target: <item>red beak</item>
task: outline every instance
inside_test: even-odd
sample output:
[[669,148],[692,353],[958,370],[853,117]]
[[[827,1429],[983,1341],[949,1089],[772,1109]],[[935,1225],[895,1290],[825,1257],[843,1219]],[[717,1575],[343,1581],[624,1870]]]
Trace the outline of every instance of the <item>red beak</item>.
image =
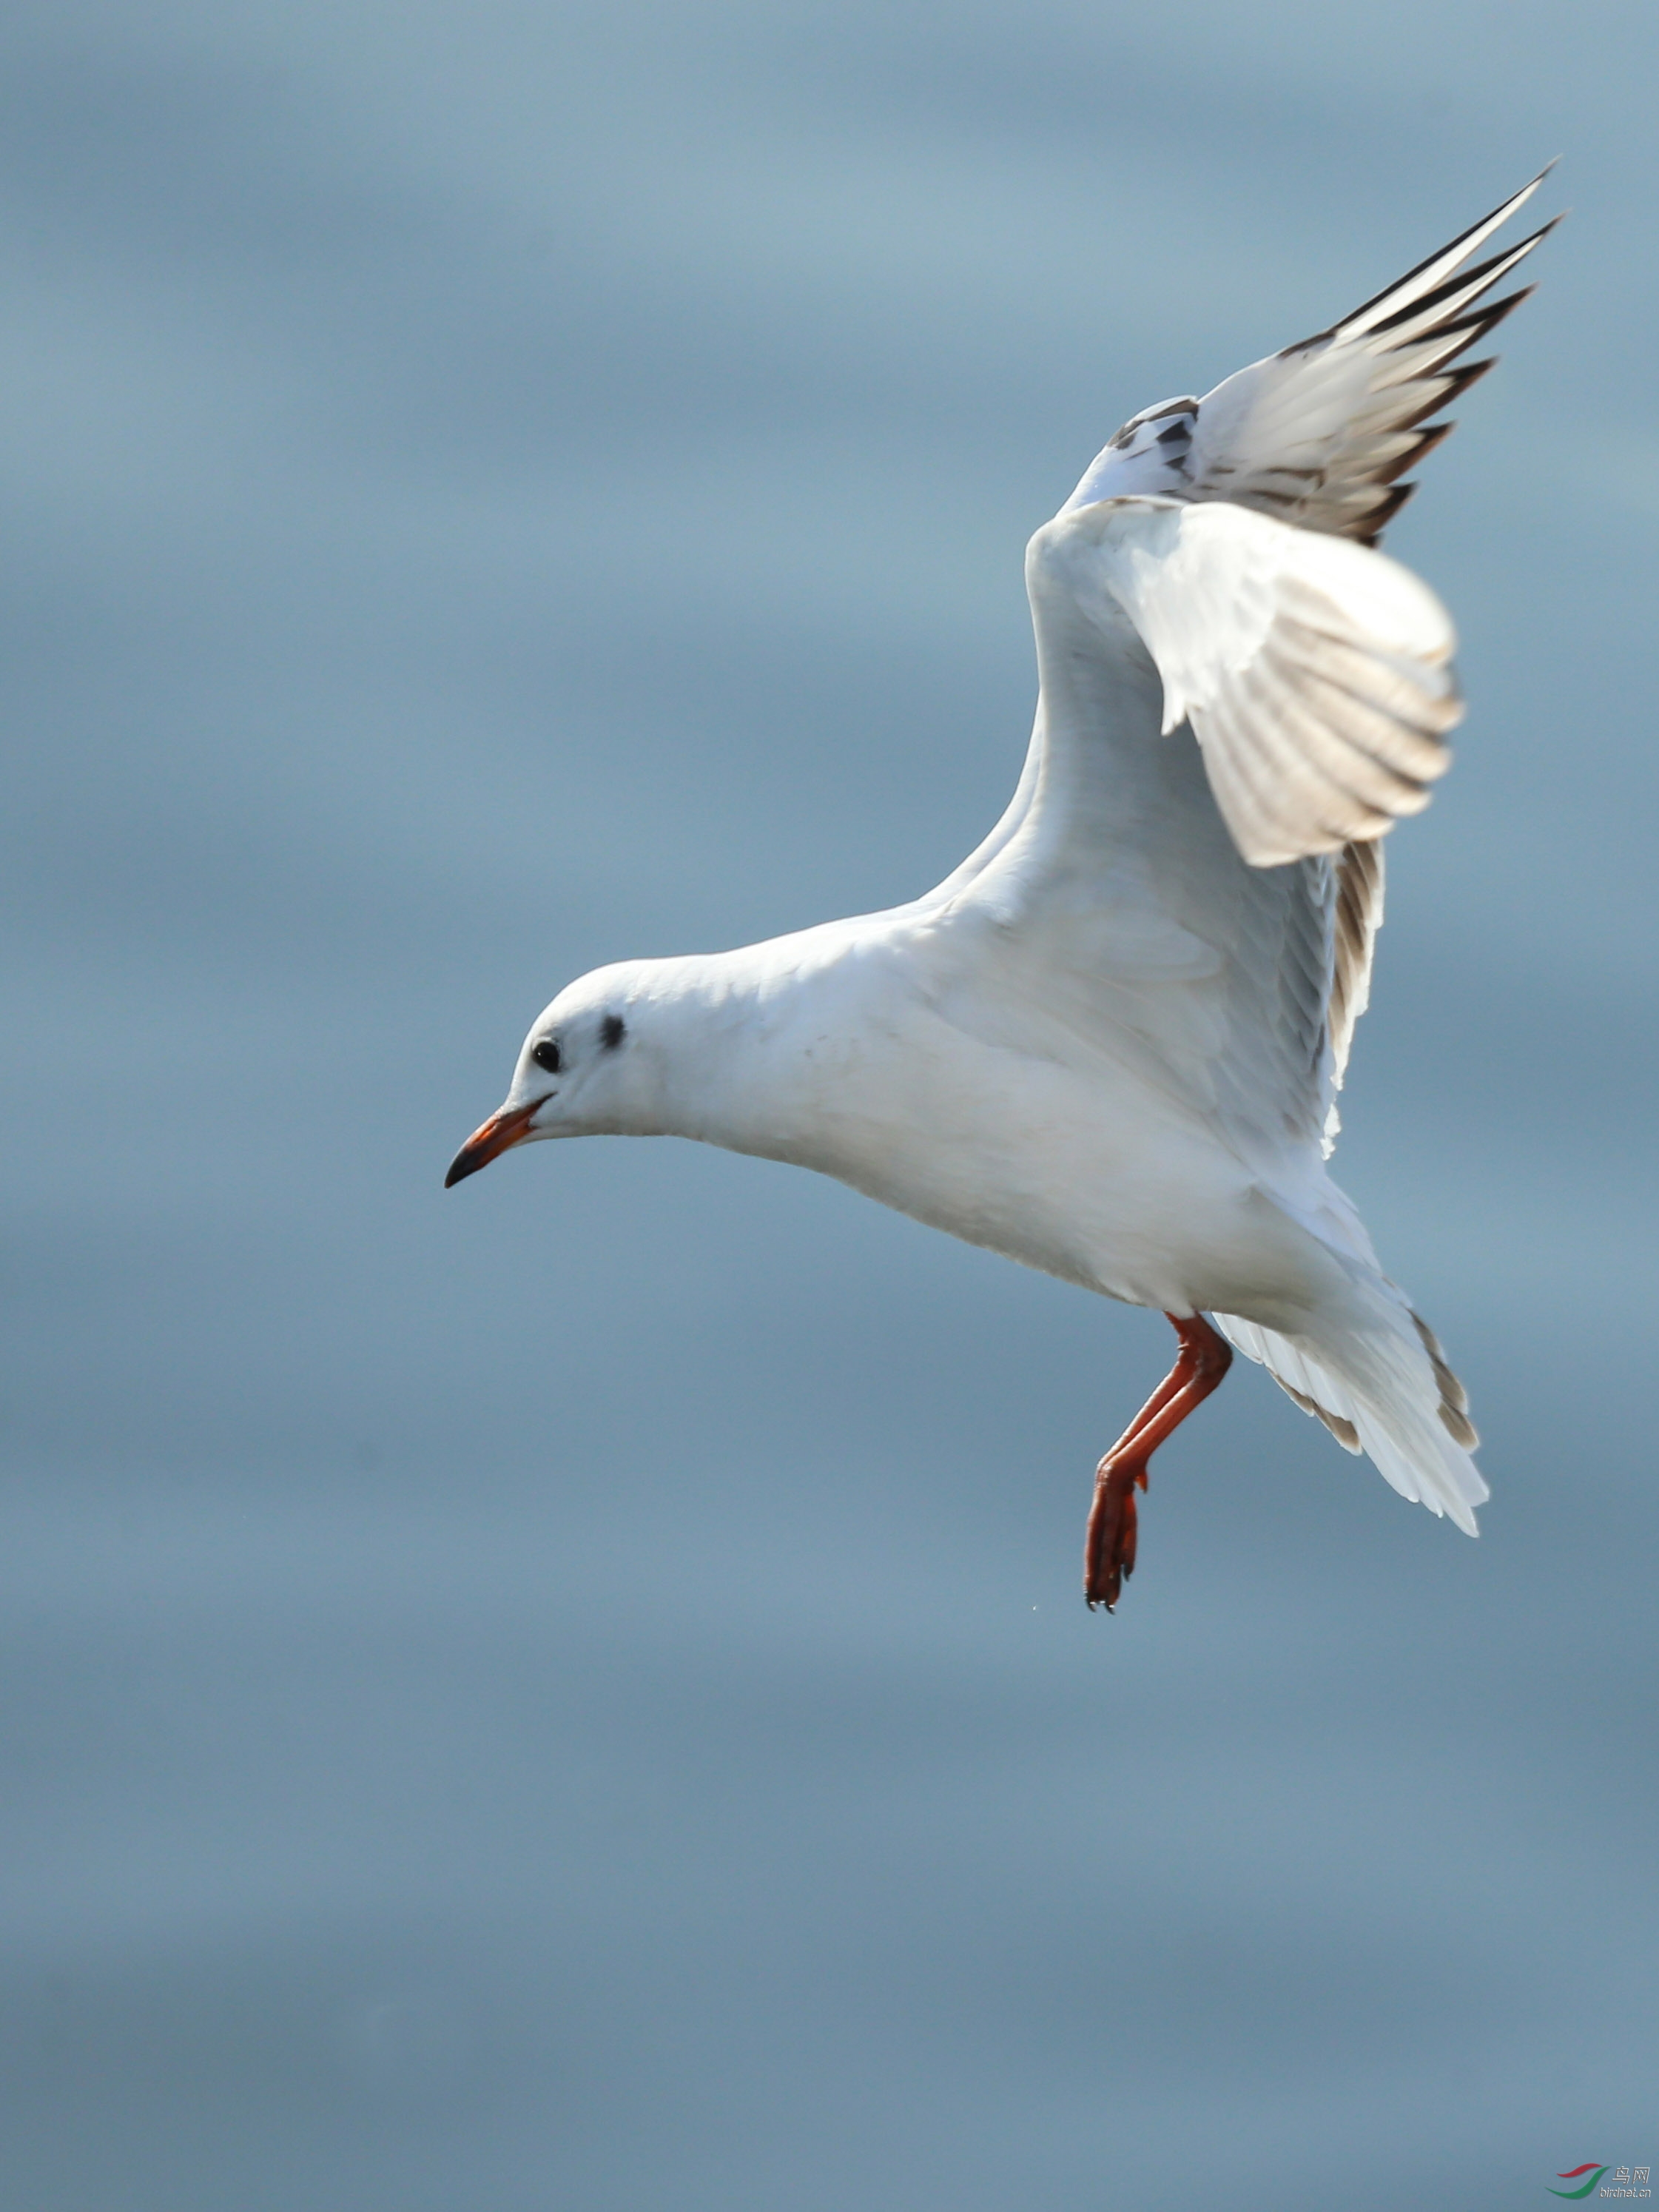
[[525,1106],[499,1112],[480,1127],[468,1139],[453,1158],[444,1180],[447,1189],[481,1169],[529,1134],[529,1123],[544,1100],[538,1099]]

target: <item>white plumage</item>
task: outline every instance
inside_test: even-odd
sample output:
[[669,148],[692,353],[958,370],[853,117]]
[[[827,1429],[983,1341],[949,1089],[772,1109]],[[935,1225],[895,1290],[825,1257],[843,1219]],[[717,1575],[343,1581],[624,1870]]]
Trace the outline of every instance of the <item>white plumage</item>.
[[941,1229],[1110,1297],[1166,1310],[1182,1338],[1176,1370],[1100,1466],[1085,1574],[1089,1600],[1112,1603],[1135,1558],[1135,1491],[1155,1446],[1221,1376],[1228,1354],[1203,1316],[1397,1488],[1474,1534],[1474,1507],[1486,1498],[1463,1392],[1325,1166],[1352,1026],[1364,1006],[1383,894],[1380,836],[1427,804],[1459,714],[1450,621],[1431,591],[1373,547],[1409,489],[1397,479],[1450,426],[1425,420],[1491,364],[1451,365],[1522,295],[1480,303],[1542,234],[1469,270],[1466,264],[1536,183],[1332,330],[1231,377],[1205,399],[1166,401],[1124,426],[1027,552],[1040,683],[1036,723],[1021,782],[1001,823],[941,886],[909,905],[720,954],[626,963],[587,975],[559,994],[526,1039],[507,1102],[457,1156],[452,1182],[524,1139],[590,1133],[675,1133],[815,1168]]
[[1105,641],[1125,616],[1153,659],[1163,689],[1163,733],[1188,723],[1201,748],[1214,798],[1244,860],[1262,867],[1372,839],[1428,804],[1428,786],[1451,764],[1443,736],[1462,713],[1449,668],[1455,638],[1443,607],[1411,573],[1376,553],[1224,503],[1193,505],[1170,499],[1116,497],[1061,514],[1031,541],[1027,580],[1040,617],[1067,599],[1095,621]]

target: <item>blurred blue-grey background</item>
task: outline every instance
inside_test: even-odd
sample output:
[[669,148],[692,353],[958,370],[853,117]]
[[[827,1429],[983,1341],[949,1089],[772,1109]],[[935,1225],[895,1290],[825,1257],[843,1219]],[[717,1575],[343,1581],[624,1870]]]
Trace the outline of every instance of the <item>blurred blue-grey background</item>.
[[[1654,1294],[1656,30],[1636,4],[1267,5],[455,0],[15,0],[0,30],[6,1377],[0,1403],[0,2079],[6,2212],[1001,2212],[1009,2206],[1525,2207],[1566,2166],[1656,2154]],[[1360,1033],[1339,1169],[1471,1385],[1495,1493],[1479,1545],[1408,1507],[1246,1368],[1159,1458],[1136,1581],[1115,1620],[1085,1614],[1077,1584],[1091,1465],[1164,1365],[1169,1333],[787,1170],[669,1144],[541,1146],[446,1197],[445,1164],[501,1093],[524,1027],[563,981],[604,958],[726,945],[910,896],[948,870],[1001,809],[1024,750],[1033,687],[1021,548],[1122,417],[1325,325],[1561,154],[1539,211],[1576,210],[1533,266],[1541,284],[1390,540],[1455,609],[1472,708],[1453,779],[1395,842],[1376,1005]]]

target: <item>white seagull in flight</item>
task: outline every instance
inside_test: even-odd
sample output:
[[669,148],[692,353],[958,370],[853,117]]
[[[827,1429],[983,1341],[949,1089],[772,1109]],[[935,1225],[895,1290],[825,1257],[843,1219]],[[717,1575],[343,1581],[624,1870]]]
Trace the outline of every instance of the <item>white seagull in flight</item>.
[[1350,1038],[1366,1000],[1383,897],[1382,835],[1427,805],[1461,712],[1449,615],[1425,584],[1374,548],[1413,487],[1399,481],[1452,427],[1433,419],[1492,364],[1462,358],[1527,293],[1490,296],[1552,226],[1468,266],[1541,179],[1332,328],[1230,376],[1205,398],[1165,400],[1120,428],[1026,554],[1040,682],[1034,736],[1012,803],[984,842],[934,890],[908,904],[721,953],[629,962],[598,969],[565,988],[532,1026],[504,1104],[463,1146],[447,1173],[452,1184],[527,1139],[605,1133],[678,1135],[817,1170],[938,1228],[1109,1297],[1165,1311],[1180,1343],[1173,1370],[1098,1466],[1085,1546],[1085,1596],[1112,1608],[1136,1559],[1137,1504],[1150,1457],[1244,1352],[1402,1494],[1475,1534],[1474,1507],[1486,1498],[1463,1390],[1327,1169]]

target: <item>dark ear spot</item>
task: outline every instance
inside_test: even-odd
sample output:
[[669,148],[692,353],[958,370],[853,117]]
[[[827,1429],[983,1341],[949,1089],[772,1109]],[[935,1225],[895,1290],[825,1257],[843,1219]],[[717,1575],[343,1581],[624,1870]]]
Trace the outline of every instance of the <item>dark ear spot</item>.
[[600,1035],[602,1046],[607,1049],[614,1049],[621,1044],[626,1036],[626,1025],[623,1017],[611,1012],[605,1017],[602,1023]]

